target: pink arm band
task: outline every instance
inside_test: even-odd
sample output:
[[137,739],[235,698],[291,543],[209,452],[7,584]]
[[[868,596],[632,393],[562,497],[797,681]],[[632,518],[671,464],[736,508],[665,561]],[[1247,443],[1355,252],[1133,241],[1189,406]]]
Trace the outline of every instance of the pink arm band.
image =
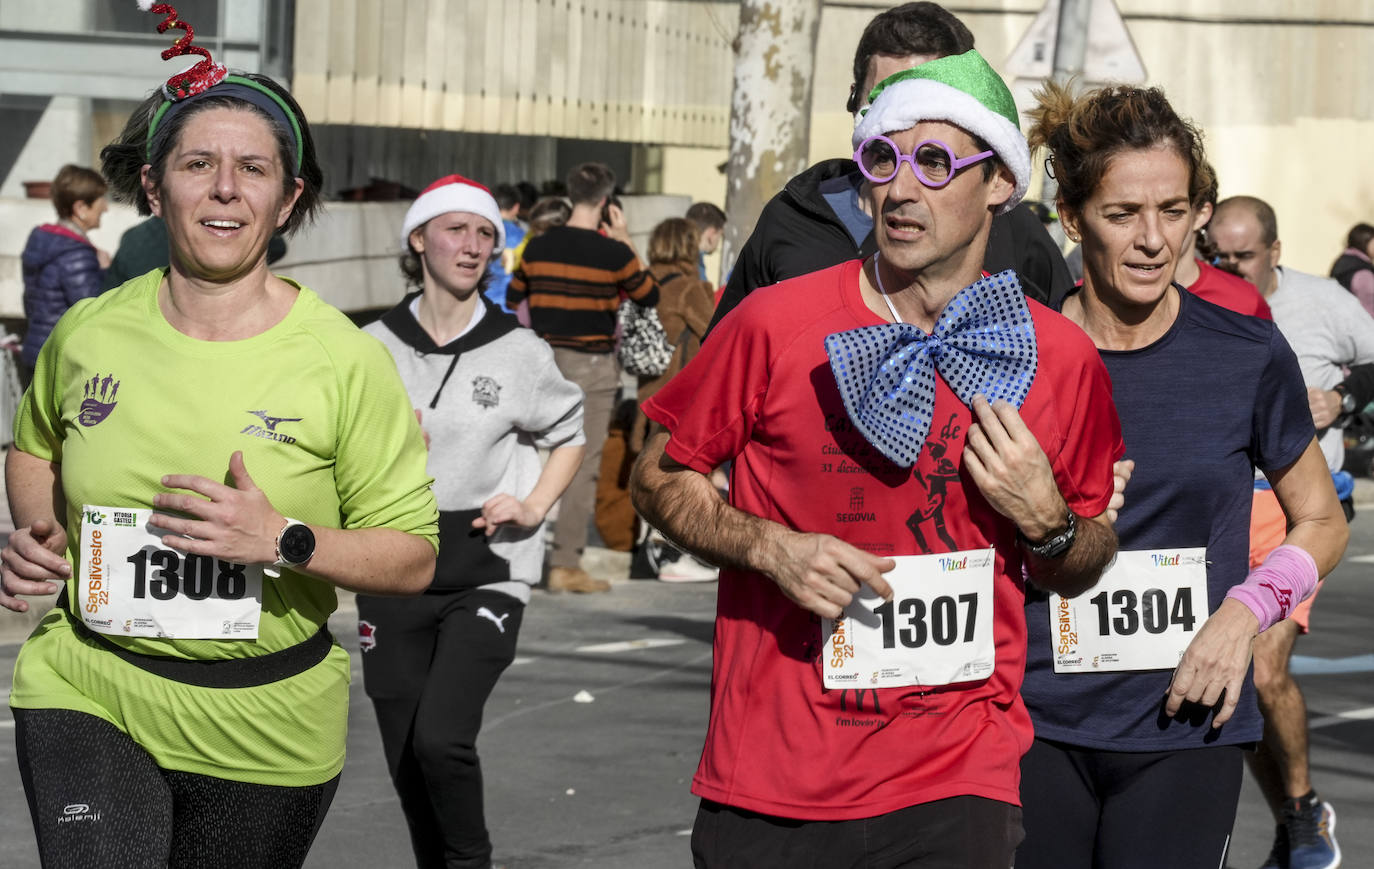
[[1260,566],[1251,571],[1244,582],[1230,589],[1225,596],[1243,604],[1256,616],[1261,632],[1287,617],[1297,605],[1310,596],[1317,586],[1319,575],[1314,559],[1307,551],[1295,545],[1285,544],[1274,549]]

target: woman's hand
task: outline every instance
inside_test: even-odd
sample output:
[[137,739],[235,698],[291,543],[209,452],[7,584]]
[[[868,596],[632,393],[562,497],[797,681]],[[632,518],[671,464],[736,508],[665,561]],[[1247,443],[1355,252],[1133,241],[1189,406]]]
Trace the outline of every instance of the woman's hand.
[[197,475],[169,475],[162,478],[162,484],[170,488],[188,490],[196,494],[162,493],[154,496],[153,503],[160,510],[173,510],[195,518],[184,518],[164,513],[154,513],[152,524],[176,533],[162,537],[163,544],[179,551],[247,564],[272,564],[277,560],[276,539],[287,521],[273,507],[248,474],[241,451],[235,451],[228,462],[233,487]]
[[1258,633],[1258,621],[1252,612],[1242,603],[1228,597],[1207,620],[1190,643],[1176,669],[1167,695],[1166,712],[1171,717],[1177,714],[1185,701],[1212,708],[1224,697],[1222,708],[1213,715],[1212,728],[1219,728],[1231,718],[1238,703],[1244,680],[1249,668],[1255,639]]
[[1107,508],[1107,518],[1114,524],[1120,511],[1126,502],[1124,493],[1134,470],[1135,464],[1134,460],[1124,459],[1113,464],[1114,490]]
[[63,555],[67,547],[67,536],[64,528],[53,520],[39,519],[29,527],[18,529],[10,535],[8,543],[0,553],[0,606],[18,612],[26,612],[29,607],[28,601],[18,599],[16,595],[52,595],[71,574],[71,568]]
[[544,519],[546,511],[505,493],[493,496],[482,505],[482,514],[473,520],[472,527],[485,530],[486,536],[491,537],[503,524],[524,528],[536,528]]

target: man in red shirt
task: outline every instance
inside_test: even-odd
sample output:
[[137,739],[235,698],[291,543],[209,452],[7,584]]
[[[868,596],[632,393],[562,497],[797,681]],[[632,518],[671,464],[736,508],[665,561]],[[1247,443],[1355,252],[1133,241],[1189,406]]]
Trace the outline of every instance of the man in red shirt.
[[[1090,588],[1116,549],[1107,513],[1113,493],[1112,465],[1123,449],[1106,371],[1088,338],[1064,318],[1022,295],[1013,271],[983,277],[981,267],[992,217],[1018,203],[1029,179],[1029,156],[1008,88],[975,51],[900,71],[877,86],[872,106],[855,130],[856,160],[870,181],[878,254],[755,291],[716,327],[711,346],[644,406],[646,414],[669,429],[646,444],[631,481],[637,509],[673,541],[722,568],[714,645],[711,718],[693,790],[702,800],[691,842],[697,866],[908,865],[1006,868],[1021,836],[1017,766],[1033,735],[1019,692],[1025,663],[1024,582],[1071,594]],[[729,504],[720,499],[706,474],[733,458]]]
[[1213,266],[1198,257],[1199,237],[1205,234],[1217,202],[1218,186],[1214,170],[1207,164],[1212,181],[1202,192],[1199,202],[1195,204],[1194,231],[1187,236],[1185,249],[1181,252],[1174,280],[1200,298],[1233,311],[1267,320],[1273,319],[1270,309],[1255,285],[1241,277]]

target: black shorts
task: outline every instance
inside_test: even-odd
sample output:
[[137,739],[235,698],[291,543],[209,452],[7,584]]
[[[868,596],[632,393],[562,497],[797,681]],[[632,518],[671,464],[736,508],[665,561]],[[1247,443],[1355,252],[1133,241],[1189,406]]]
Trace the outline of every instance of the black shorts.
[[1010,804],[978,797],[962,796],[912,806],[875,817],[841,821],[809,821],[781,818],[743,810],[702,799],[691,838],[694,866],[701,869],[898,869],[909,866],[924,869],[1008,869],[1021,835],[1021,809]]
[[1026,837],[1017,853],[1016,869],[1159,869],[1213,869],[1224,866],[1240,792],[1246,746],[1219,746],[1160,752],[1119,752],[1077,747],[1037,738],[1022,762],[1022,797]]

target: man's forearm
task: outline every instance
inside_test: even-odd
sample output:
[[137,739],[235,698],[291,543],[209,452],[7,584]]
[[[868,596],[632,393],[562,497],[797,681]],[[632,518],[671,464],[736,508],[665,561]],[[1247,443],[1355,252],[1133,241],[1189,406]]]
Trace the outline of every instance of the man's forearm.
[[1032,580],[1039,588],[1068,597],[1076,596],[1091,588],[1096,582],[1117,551],[1117,536],[1104,514],[1093,518],[1078,517],[1076,534],[1072,547],[1060,558],[1046,559],[1027,552],[1026,561]]
[[680,547],[717,566],[734,567],[764,572],[769,549],[787,529],[777,523],[746,513],[729,505],[706,476],[676,463],[663,452],[669,436],[661,432],[651,438],[638,458],[631,475],[630,492],[633,504],[642,517]]

